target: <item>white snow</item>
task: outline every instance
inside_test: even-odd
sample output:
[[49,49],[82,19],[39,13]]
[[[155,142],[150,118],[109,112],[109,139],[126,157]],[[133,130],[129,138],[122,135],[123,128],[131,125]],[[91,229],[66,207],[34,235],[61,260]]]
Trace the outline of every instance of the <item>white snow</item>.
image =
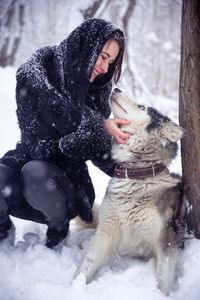
[[[174,292],[171,293],[169,297],[165,297],[157,288],[153,265],[153,261],[145,262],[131,259],[126,257],[111,261],[102,268],[91,284],[86,285],[83,275],[79,277],[73,282],[73,275],[85,252],[94,231],[90,229],[80,232],[76,232],[72,223],[69,237],[62,247],[60,247],[56,250],[47,249],[44,244],[46,226],[36,224],[32,222],[24,221],[13,218],[14,223],[16,227],[16,241],[15,246],[9,246],[5,244],[0,244],[0,300],[40,300],[45,299],[52,300],[79,299],[84,300],[89,299],[102,300],[108,299],[119,300],[145,299],[152,300],[162,300],[166,299],[173,300],[200,300],[200,241],[196,239],[186,241],[184,251],[180,250],[178,257],[178,280]],[[0,135],[1,139],[0,150],[0,157],[9,149],[13,149],[19,138],[19,132],[15,112],[16,108],[15,103],[15,68],[0,68]],[[89,164],[90,173],[94,183],[97,196],[97,202],[101,203],[109,178],[96,168]],[[174,101],[168,101],[167,107],[170,114],[176,118],[177,114],[177,106],[174,105]],[[181,173],[180,166],[180,155],[179,159],[175,160],[170,169]]]

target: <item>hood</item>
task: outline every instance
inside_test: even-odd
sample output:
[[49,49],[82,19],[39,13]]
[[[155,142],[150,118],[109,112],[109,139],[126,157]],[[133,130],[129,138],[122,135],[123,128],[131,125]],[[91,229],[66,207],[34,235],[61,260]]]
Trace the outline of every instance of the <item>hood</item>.
[[[87,20],[79,25],[71,34],[56,47],[54,58],[54,66],[56,70],[56,77],[58,81],[59,88],[72,102],[77,104],[81,108],[85,101],[90,83],[91,74],[97,59],[104,45],[111,35],[118,31],[121,36],[124,36],[122,31],[110,22],[102,19],[91,18]],[[100,81],[100,86],[105,84],[112,78],[105,77],[105,79]]]

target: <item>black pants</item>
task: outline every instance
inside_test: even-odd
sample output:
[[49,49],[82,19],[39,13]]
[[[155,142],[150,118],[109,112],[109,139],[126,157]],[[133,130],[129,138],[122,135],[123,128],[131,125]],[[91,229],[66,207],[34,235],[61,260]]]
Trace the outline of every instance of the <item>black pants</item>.
[[49,229],[48,230],[47,235],[51,239],[50,235],[55,234],[59,235],[58,232],[65,237],[68,230],[70,218],[70,208],[74,209],[76,202],[76,194],[72,183],[62,170],[51,164],[44,161],[30,161],[22,168],[20,176],[18,178],[12,169],[6,165],[0,164],[0,231],[4,230],[4,224],[8,224],[9,214],[16,217],[40,223],[47,224]]

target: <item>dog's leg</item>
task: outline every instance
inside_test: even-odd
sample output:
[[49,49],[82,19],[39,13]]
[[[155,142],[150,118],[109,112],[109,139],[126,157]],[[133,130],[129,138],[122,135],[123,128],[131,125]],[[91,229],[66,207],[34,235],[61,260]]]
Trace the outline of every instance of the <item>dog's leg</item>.
[[109,228],[107,223],[106,228],[106,232],[102,229],[98,227],[96,232],[91,241],[89,247],[85,256],[80,266],[77,270],[75,274],[75,278],[81,273],[85,274],[86,278],[86,283],[88,283],[92,281],[92,277],[101,266],[107,262],[110,257],[112,253],[113,232],[113,227]]
[[168,248],[165,253],[163,250],[159,249],[156,256],[157,261],[157,273],[158,287],[165,295],[169,295],[170,290],[172,290],[174,281],[175,273],[176,262],[177,250],[174,248]]

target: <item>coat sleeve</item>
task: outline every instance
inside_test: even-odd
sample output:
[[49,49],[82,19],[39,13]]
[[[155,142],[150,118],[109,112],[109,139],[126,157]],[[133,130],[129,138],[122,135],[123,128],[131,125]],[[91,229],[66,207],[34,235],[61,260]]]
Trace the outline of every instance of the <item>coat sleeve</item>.
[[[76,160],[83,161],[91,160],[94,164],[104,172],[111,176],[113,175],[114,165],[113,161],[112,161],[110,152],[111,146],[111,136],[105,132],[104,127],[104,119],[109,117],[110,112],[110,108],[105,109],[104,106],[103,112],[98,111],[91,108],[85,105],[85,110],[80,124],[75,132],[65,136],[59,140],[59,147],[62,152],[72,160]],[[101,100],[103,106],[108,105],[108,100],[104,95],[103,99],[98,99],[100,103]],[[108,92],[107,98],[110,93]]]
[[41,93],[41,94],[38,99],[38,110],[45,123],[51,126],[52,126],[58,131],[60,135],[65,135],[66,133],[70,133],[77,129],[77,128],[80,123],[81,119],[81,115],[77,108],[71,103],[70,104],[70,100],[65,97],[64,97],[58,93],[55,89],[50,90],[44,92],[46,93]]
[[65,133],[70,133],[76,130],[81,120],[81,115],[77,108],[71,102],[67,97],[62,95],[59,91],[50,81],[48,77],[46,63],[47,58],[51,57],[52,48],[45,47],[40,49],[33,54],[31,58],[20,67],[17,72],[17,81],[16,94],[18,109],[25,110],[28,105],[32,110],[32,114],[37,108],[37,112],[46,124],[55,128],[62,137]]

